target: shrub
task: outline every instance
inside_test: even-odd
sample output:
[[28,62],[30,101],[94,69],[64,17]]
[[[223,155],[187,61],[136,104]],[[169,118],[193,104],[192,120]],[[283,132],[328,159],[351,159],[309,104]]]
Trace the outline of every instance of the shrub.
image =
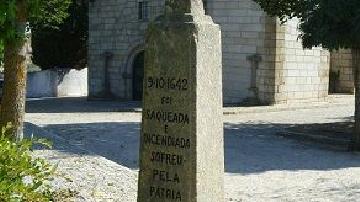
[[33,159],[30,154],[30,151],[33,145],[38,143],[49,146],[44,140],[26,140],[15,142],[7,137],[8,132],[12,127],[9,125],[1,130],[0,145],[0,201],[19,202],[23,201],[30,202],[47,202],[52,200],[52,193],[50,190],[50,186],[46,184],[50,180],[54,170],[48,163],[41,159]]

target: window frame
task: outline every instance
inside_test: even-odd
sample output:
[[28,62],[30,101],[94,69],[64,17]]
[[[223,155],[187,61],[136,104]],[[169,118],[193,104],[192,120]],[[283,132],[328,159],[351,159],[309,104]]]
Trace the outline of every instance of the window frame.
[[145,22],[149,21],[149,1],[145,0],[142,0],[137,2],[138,16],[138,20],[141,21]]

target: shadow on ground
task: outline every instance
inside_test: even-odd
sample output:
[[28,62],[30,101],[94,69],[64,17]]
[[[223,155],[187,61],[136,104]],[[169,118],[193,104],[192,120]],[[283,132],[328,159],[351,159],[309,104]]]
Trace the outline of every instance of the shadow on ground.
[[313,135],[322,135],[331,134],[328,136],[334,136],[339,129],[346,128],[345,132],[341,134],[342,138],[350,139],[352,124],[348,122],[339,122],[341,123],[321,124],[229,124],[225,124],[225,163],[226,171],[232,173],[240,173],[245,174],[272,171],[291,170],[289,171],[308,170],[334,170],[352,167],[360,167],[360,155],[335,149],[332,145],[310,142],[297,137],[296,140],[285,138],[278,134],[289,133],[296,131],[301,131],[304,133],[313,133]]
[[40,98],[28,99],[26,103],[26,113],[62,113],[95,112],[112,112],[133,111],[138,111],[141,107],[141,103],[134,101],[129,102],[111,101],[100,100],[98,101],[88,101],[86,97],[65,97],[61,98]]
[[[360,155],[347,152],[342,152],[324,148],[316,144],[309,144],[287,139],[277,135],[280,132],[284,132],[297,128],[317,128],[327,126],[320,124],[297,125],[275,124],[249,124],[245,123],[239,124],[232,124],[226,123],[225,128],[225,169],[227,173],[252,174],[270,171],[277,171],[286,170],[290,171],[307,170],[334,170],[360,166]],[[46,125],[40,130],[31,129],[32,124],[27,123],[28,133],[46,134],[51,139],[55,137],[55,149],[71,152],[80,152],[93,154],[102,156],[117,163],[132,169],[138,169],[139,139],[140,126],[139,123],[95,123]],[[349,122],[332,123],[331,126],[340,125],[346,125],[348,128]]]

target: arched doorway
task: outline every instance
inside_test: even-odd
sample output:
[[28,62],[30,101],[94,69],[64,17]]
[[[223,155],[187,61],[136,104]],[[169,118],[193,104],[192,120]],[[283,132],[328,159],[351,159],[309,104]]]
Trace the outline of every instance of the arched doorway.
[[144,70],[144,51],[142,51],[135,56],[133,62],[133,89],[132,87],[133,100],[137,101],[141,101],[143,96],[143,88]]

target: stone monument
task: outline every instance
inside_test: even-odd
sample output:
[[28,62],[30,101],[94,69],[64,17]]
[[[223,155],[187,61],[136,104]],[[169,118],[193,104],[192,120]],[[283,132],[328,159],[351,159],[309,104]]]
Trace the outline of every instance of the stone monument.
[[138,202],[224,202],[223,185],[224,164],[223,137],[222,82],[221,36],[219,25],[213,23],[211,17],[205,15],[201,0],[166,0],[165,15],[149,26],[146,37],[144,88],[143,105],[143,116],[141,134],[140,157],[140,168],[138,190]]

